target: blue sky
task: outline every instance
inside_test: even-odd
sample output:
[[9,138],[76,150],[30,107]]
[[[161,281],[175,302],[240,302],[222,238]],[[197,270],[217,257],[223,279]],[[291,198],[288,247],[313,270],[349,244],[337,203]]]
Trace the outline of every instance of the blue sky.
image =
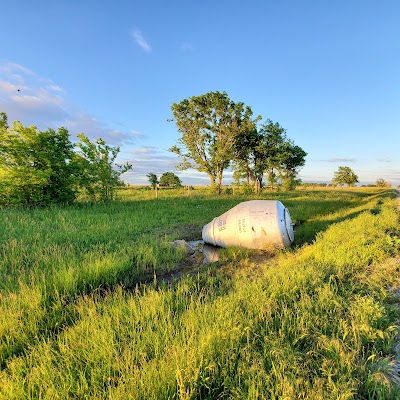
[[[68,0],[2,1],[0,32],[0,111],[6,111],[10,121],[17,119],[27,125],[35,125],[42,129],[64,126],[68,128],[74,141],[76,133],[83,132],[91,138],[102,137],[110,144],[120,146],[119,162],[132,162],[134,169],[123,176],[126,182],[148,184],[146,174],[173,171],[179,160],[166,150],[180,138],[175,125],[166,120],[172,117],[171,104],[192,96],[214,91],[226,91],[233,101],[241,101],[252,108],[254,114],[281,124],[291,139],[309,153],[299,177],[305,181],[330,181],[339,165],[349,165],[359,176],[360,183],[372,183],[381,177],[395,185],[400,185],[400,1],[337,1],[176,0],[116,1]],[[194,171],[177,172],[184,183],[207,184],[208,177]]]

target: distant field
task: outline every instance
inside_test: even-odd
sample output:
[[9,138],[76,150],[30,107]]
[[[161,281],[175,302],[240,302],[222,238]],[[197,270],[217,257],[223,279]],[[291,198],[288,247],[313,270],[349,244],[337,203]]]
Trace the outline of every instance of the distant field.
[[[263,193],[259,196],[226,193],[217,197],[208,193],[206,188],[161,190],[156,200],[154,191],[127,187],[119,192],[118,201],[110,204],[82,204],[65,208],[0,210],[0,399],[229,399],[362,399],[399,399],[400,392],[394,382],[398,379],[392,365],[393,345],[397,334],[398,300],[389,289],[399,285],[400,226],[394,190],[367,188]],[[200,240],[203,225],[240,202],[255,198],[281,200],[289,210],[296,225],[295,242],[292,248],[265,259],[263,253],[237,249],[226,250],[219,262],[205,266],[194,275],[189,275],[170,285],[157,278],[173,271],[187,261],[185,252],[170,247],[169,242],[177,239]]]

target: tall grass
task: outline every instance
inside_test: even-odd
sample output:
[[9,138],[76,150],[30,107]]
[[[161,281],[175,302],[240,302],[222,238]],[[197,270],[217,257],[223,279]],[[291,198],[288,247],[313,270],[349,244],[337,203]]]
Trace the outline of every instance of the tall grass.
[[220,264],[210,265],[196,275],[185,277],[175,284],[158,283],[138,284],[150,276],[174,269],[185,256],[166,243],[175,238],[197,239],[203,224],[244,198],[175,197],[153,200],[125,200],[115,204],[44,210],[2,210],[0,291],[0,399],[69,398],[151,399],[174,398],[240,398],[305,399],[398,398],[399,392],[393,384],[392,347],[397,332],[395,299],[388,289],[398,283],[398,264],[395,260],[400,250],[398,214],[390,191],[358,191],[314,192],[309,193],[275,194],[268,196],[282,200],[298,223],[296,247],[262,263],[254,264],[248,252],[229,253]]

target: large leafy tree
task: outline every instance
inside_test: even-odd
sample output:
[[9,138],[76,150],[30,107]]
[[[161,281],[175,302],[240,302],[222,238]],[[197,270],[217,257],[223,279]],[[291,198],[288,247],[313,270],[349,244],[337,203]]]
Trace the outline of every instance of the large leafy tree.
[[350,167],[346,166],[339,166],[337,171],[335,173],[334,171],[334,176],[331,182],[335,185],[341,185],[347,184],[349,188],[350,187],[355,185],[358,181],[358,177],[355,173]]
[[78,149],[76,160],[79,171],[79,180],[81,188],[83,188],[91,201],[109,201],[115,199],[115,188],[119,183],[120,175],[132,169],[131,165],[127,163],[123,165],[116,165],[115,160],[119,152],[119,147],[114,147],[108,146],[104,140],[100,138],[95,140],[95,142],[91,142],[87,136],[81,133],[77,136],[80,140],[76,145]]
[[5,204],[43,205],[51,203],[71,203],[75,198],[76,194],[74,188],[75,179],[73,157],[74,159],[73,145],[70,141],[68,131],[64,128],[59,128],[57,132],[52,129],[45,131],[38,130],[35,126],[25,127],[18,121],[14,121],[11,127],[8,126],[6,113],[1,113],[0,118],[0,203]]
[[182,157],[183,161],[180,166],[181,169],[193,168],[208,174],[212,185],[216,187],[216,192],[220,193],[224,169],[228,167],[233,157],[236,138],[240,133],[249,129],[253,123],[251,118],[253,113],[250,107],[246,106],[241,102],[235,103],[228,96],[226,92],[221,93],[216,91],[182,100],[180,103],[174,103],[171,107],[177,128],[182,135],[176,146],[171,147],[171,151]]
[[182,183],[179,177],[172,172],[164,172],[160,178],[160,186],[171,187],[179,187],[183,184]]

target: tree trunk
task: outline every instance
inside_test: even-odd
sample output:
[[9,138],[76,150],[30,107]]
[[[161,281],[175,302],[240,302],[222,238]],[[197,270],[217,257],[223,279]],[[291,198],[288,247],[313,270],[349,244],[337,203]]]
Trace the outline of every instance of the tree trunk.
[[210,180],[211,185],[211,189],[215,188],[217,186],[216,183],[216,177],[210,173],[208,173]]
[[255,193],[257,193],[257,194],[261,192],[262,182],[262,176],[256,176],[254,181],[254,185]]
[[222,173],[218,173],[218,177],[217,184],[216,192],[219,196],[221,193],[222,179],[223,175]]

